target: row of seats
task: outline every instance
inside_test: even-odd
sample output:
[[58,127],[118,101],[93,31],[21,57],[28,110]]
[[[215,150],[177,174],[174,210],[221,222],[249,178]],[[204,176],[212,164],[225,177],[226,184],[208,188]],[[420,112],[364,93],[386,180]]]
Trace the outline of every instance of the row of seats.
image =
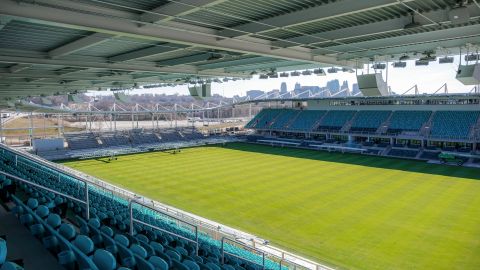
[[[269,109],[261,110],[245,127],[247,128],[292,131],[312,131],[316,130],[333,132],[341,130],[350,120],[351,124],[348,131],[353,132],[376,132],[384,122],[388,126],[383,132],[390,134],[399,134],[403,132],[413,132],[418,133],[423,126],[428,122],[433,112],[429,111],[394,111],[366,110],[362,111],[346,110],[332,110],[328,111],[285,109]],[[430,135],[433,137],[444,138],[453,138],[464,139],[468,138],[472,128],[478,121],[480,115],[480,111],[438,111],[433,115]]]
[[454,138],[465,139],[469,136],[472,126],[476,124],[480,115],[480,111],[440,111],[435,113],[433,120],[430,134],[432,137],[449,138]]
[[390,115],[392,111],[359,111],[356,116],[351,126],[350,131],[363,132],[375,132],[379,128],[381,124],[385,122]]
[[101,133],[98,137],[92,133],[71,133],[63,134],[68,143],[70,150],[93,149],[93,148],[122,146],[156,144],[166,142],[180,141],[203,138],[203,134],[195,130],[181,133],[177,131],[164,131],[158,134],[151,132],[111,132]]
[[98,141],[96,137],[93,133],[89,132],[87,133],[76,133],[64,134],[64,136],[67,142],[70,149],[73,150],[95,148],[99,147],[99,145]]
[[273,122],[270,127],[273,129],[283,129],[289,122],[298,112],[299,111],[289,110],[282,110],[280,113]]
[[418,132],[427,121],[430,117],[432,113],[431,111],[395,111],[391,116],[387,133],[392,134],[399,134],[406,131]]
[[338,131],[355,115],[356,111],[344,111],[338,110],[340,111],[328,111],[321,121],[318,129],[320,130],[333,131]]
[[297,131],[309,131],[313,129],[315,124],[325,115],[326,111],[310,110],[302,110],[300,113],[287,128],[288,130]]
[[[247,260],[242,260],[232,256],[226,256],[225,265],[221,261],[221,243],[204,234],[199,234],[198,255],[196,245],[184,239],[196,239],[192,230],[178,225],[166,217],[145,208],[134,207],[133,212],[135,218],[147,224],[153,225],[163,230],[155,230],[145,225],[135,224],[134,235],[129,235],[129,209],[127,200],[93,186],[89,186],[90,210],[90,220],[84,220],[85,207],[81,204],[61,197],[52,193],[33,188],[25,184],[18,184],[27,199],[23,201],[12,195],[17,206],[16,212],[21,222],[27,226],[35,236],[39,237],[49,251],[55,254],[62,265],[69,269],[79,268],[84,269],[108,269],[147,269],[212,270],[257,270],[262,261],[260,256],[231,245],[225,245],[225,250]],[[4,149],[0,154],[0,169],[41,185],[64,193],[75,198],[81,199],[85,197],[83,183],[67,175],[23,157],[18,157],[15,163],[15,155]],[[266,269],[279,269],[279,265],[272,261],[266,260]],[[72,224],[67,217],[72,215],[68,213],[74,213],[76,222]],[[183,238],[172,235],[167,232],[182,236]],[[17,194],[18,190],[11,193]],[[15,183],[10,182],[9,186]]]

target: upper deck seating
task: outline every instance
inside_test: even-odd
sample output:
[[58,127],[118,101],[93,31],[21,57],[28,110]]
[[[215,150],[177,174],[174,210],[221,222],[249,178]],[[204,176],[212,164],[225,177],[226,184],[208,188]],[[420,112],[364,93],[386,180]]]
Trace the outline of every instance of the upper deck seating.
[[271,124],[270,128],[272,129],[283,130],[290,120],[299,112],[298,110],[288,109],[282,109],[279,114],[275,119],[273,123]]
[[273,122],[282,111],[285,111],[282,109],[264,109],[265,113],[264,113],[262,118],[259,119],[255,126],[256,129],[268,129]]
[[351,126],[350,131],[361,132],[375,132],[380,126],[384,122],[385,122],[391,113],[391,111],[359,111],[356,116]]
[[480,111],[437,111],[433,117],[432,125],[430,135],[434,138],[467,139],[469,135],[471,128],[477,123],[480,113]]
[[263,109],[253,117],[245,126],[245,128],[254,128],[256,125],[260,120],[266,113],[268,109]]
[[390,119],[389,127],[388,128],[387,133],[392,134],[398,134],[404,131],[418,132],[422,127],[426,123],[430,117],[432,112],[430,111],[395,111]]
[[300,113],[292,123],[288,126],[288,130],[297,131],[309,131],[313,129],[315,124],[319,121],[326,112],[327,111],[315,110],[304,110],[300,112]]
[[328,111],[324,117],[323,118],[318,129],[321,130],[335,131],[339,131],[354,115],[357,111],[349,111],[351,110],[346,111],[340,110],[331,110],[333,111]]

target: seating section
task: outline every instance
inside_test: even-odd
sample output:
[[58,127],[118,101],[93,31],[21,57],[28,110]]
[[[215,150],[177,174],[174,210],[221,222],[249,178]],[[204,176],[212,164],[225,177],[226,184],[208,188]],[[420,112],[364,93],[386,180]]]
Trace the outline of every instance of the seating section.
[[133,144],[139,145],[144,144],[152,144],[159,143],[160,141],[158,137],[153,133],[136,132],[132,132],[130,135],[131,139]]
[[182,135],[184,140],[197,140],[205,138],[203,137],[205,136],[201,133],[195,130],[189,130],[187,131],[182,131],[181,134]]
[[359,111],[356,116],[351,126],[350,131],[355,132],[375,132],[380,126],[383,123],[387,120],[391,113],[391,111]]
[[72,150],[84,149],[95,148],[99,147],[99,145],[96,137],[93,133],[89,132],[87,133],[74,133],[64,134],[64,136],[68,144],[68,147]]
[[430,111],[395,111],[390,119],[389,127],[386,133],[393,134],[399,134],[405,131],[409,131],[413,132],[414,131],[419,132],[422,126],[426,123],[430,117],[432,112]]
[[300,113],[292,123],[288,127],[289,130],[294,131],[311,131],[314,127],[314,126],[323,116],[326,112],[327,111],[311,110],[304,110],[300,112]]
[[255,128],[260,129],[266,129],[270,128],[270,126],[277,117],[283,110],[279,109],[267,109],[265,112],[265,113],[261,119],[259,119],[255,126]]
[[100,137],[100,138],[102,142],[102,146],[105,147],[119,146],[130,145],[130,140],[127,134],[120,132],[111,132],[107,133],[102,133]]
[[[428,122],[432,115],[431,111],[373,111],[333,110],[329,111],[313,110],[282,109],[263,109],[245,126],[246,128],[303,132],[312,131],[318,123],[317,131],[324,132],[335,132],[340,131],[343,127],[348,128],[350,132],[379,132],[396,135],[406,132],[416,132],[413,135],[421,136],[418,133],[423,126]],[[473,126],[477,124],[480,115],[480,111],[438,111],[433,115],[430,136],[434,138],[468,139]],[[388,129],[379,129],[384,122],[388,125]],[[345,125],[351,120],[351,125]]]
[[166,132],[160,132],[161,141],[166,142],[178,141],[179,140],[182,138],[180,134],[176,131],[171,131],[173,132],[168,131]]
[[257,124],[267,113],[268,110],[269,112],[269,109],[262,109],[259,113],[254,116],[245,126],[245,128],[255,128]]
[[291,110],[283,109],[285,110],[281,110],[279,114],[275,119],[271,125],[270,128],[276,130],[284,130],[286,125],[290,122],[289,121],[299,112],[296,110]]
[[328,111],[326,115],[323,118],[318,129],[320,130],[333,131],[338,131],[355,115],[356,111]]
[[438,111],[434,114],[432,124],[430,136],[436,138],[468,139],[471,128],[477,123],[480,113],[480,111]]
[[[41,240],[45,248],[57,257],[59,263],[67,269],[98,269],[102,270],[125,269],[157,269],[166,270],[170,269],[191,270],[257,270],[261,269],[262,257],[229,244],[224,245],[225,250],[237,256],[225,255],[225,264],[221,263],[221,243],[202,233],[198,237],[198,252],[195,243],[195,235],[193,231],[179,225],[168,218],[145,208],[134,206],[133,213],[135,218],[145,223],[159,227],[162,231],[153,229],[140,223],[134,223],[133,235],[129,235],[129,209],[127,200],[108,191],[89,185],[90,211],[90,220],[85,219],[86,208],[80,203],[33,186],[7,179],[2,177],[0,188],[9,200],[17,206],[12,210],[21,222],[26,226],[34,236]],[[5,149],[0,154],[0,170],[29,180],[37,184],[79,199],[85,198],[85,193],[82,183],[70,176],[38,162],[22,156],[16,159],[15,154]],[[278,264],[268,259],[265,262],[265,269],[280,269]]]

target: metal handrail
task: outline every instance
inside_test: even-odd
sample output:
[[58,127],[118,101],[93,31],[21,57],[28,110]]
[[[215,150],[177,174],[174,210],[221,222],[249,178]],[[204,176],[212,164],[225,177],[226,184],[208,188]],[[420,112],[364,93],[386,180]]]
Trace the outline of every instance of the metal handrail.
[[[180,238],[190,242],[194,243],[196,247],[196,255],[198,255],[199,248],[198,233],[198,226],[194,224],[187,222],[167,213],[139,201],[134,198],[129,201],[129,217],[130,219],[129,232],[132,237],[134,234],[134,228],[133,226],[135,222],[149,227],[169,234]],[[195,234],[195,240],[193,240],[178,234],[144,222],[133,217],[133,204],[137,204],[163,215],[175,220],[193,227]]]
[[89,204],[88,198],[84,201],[64,193],[51,189],[35,183],[29,180],[24,179],[11,174],[7,173],[3,171],[0,171],[0,174],[13,179],[27,184],[46,191],[51,192],[58,195],[66,198],[79,203],[87,205]]
[[[238,258],[242,260],[246,261],[262,266],[262,269],[265,269],[265,252],[249,246],[239,241],[225,237],[222,237],[221,242],[221,263],[224,264],[225,262],[225,254]],[[224,245],[225,245],[225,241],[229,241],[247,248],[261,254],[262,258],[262,264],[252,260],[250,260],[229,252],[225,250]]]

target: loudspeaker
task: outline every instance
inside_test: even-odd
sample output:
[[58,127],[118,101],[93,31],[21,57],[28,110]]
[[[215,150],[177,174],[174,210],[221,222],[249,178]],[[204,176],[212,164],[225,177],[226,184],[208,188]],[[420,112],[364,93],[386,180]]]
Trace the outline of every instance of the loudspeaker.
[[476,64],[474,65],[463,65],[459,66],[459,69],[455,78],[465,85],[476,85],[480,83],[480,64]]
[[388,88],[386,83],[383,79],[382,74],[378,73],[373,73],[375,74],[371,74],[357,75],[357,80],[359,88],[363,95],[364,96],[384,96],[388,95]]
[[192,87],[189,87],[189,91],[191,96],[197,99],[199,99],[207,97],[211,97],[211,85],[210,83],[206,83],[208,84],[196,85]]

